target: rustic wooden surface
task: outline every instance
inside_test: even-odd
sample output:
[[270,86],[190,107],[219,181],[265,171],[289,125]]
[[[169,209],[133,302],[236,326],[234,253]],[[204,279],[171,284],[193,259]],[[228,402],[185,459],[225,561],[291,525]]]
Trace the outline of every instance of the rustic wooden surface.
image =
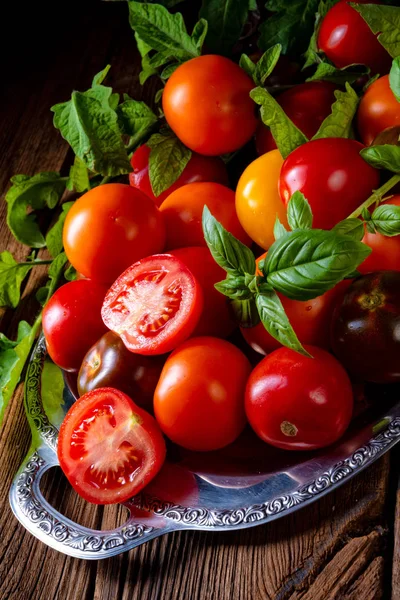
[[[7,412],[0,438],[0,600],[57,599],[136,600],[262,600],[335,600],[343,598],[354,600],[400,599],[400,493],[397,489],[399,451],[395,450],[338,490],[310,506],[272,524],[238,532],[208,533],[179,532],[152,541],[126,554],[101,562],[84,562],[64,556],[47,547],[28,534],[12,515],[8,502],[8,490],[14,475],[29,447],[30,437],[22,406],[22,388],[21,384]],[[0,190],[2,198],[12,174],[64,169],[71,159],[67,146],[52,126],[51,105],[68,98],[72,89],[86,89],[95,73],[112,61],[110,83],[119,91],[126,91],[138,99],[141,93],[138,81],[139,63],[124,3],[69,2],[55,13],[54,2],[45,8],[55,22],[51,26],[43,20],[44,8],[35,3],[25,9],[23,23],[20,18],[14,44],[2,69],[2,92],[0,96]],[[51,473],[47,478],[45,494],[65,514],[89,526],[100,528],[115,527],[125,517],[119,507],[95,508],[80,500],[72,493],[59,473]],[[1,330],[12,336],[21,317],[32,321],[38,307],[32,293],[45,271],[33,271],[25,287],[23,304],[16,312],[9,311],[2,315]],[[0,203],[0,249],[9,249],[20,260],[28,251],[15,243],[5,224],[5,204]],[[146,87],[144,98],[151,96],[151,84]]]

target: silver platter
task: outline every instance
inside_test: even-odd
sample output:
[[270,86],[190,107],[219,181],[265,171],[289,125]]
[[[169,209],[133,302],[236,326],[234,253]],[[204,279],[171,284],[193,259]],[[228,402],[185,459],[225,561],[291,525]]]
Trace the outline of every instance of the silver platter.
[[274,520],[297,510],[336,488],[376,460],[400,440],[400,403],[394,403],[392,397],[379,399],[380,408],[371,409],[355,419],[345,437],[327,449],[311,453],[291,453],[277,450],[262,443],[250,432],[245,432],[239,440],[226,449],[211,453],[192,453],[170,446],[168,462],[158,487],[151,487],[125,504],[131,514],[125,524],[113,530],[103,531],[83,527],[62,515],[45,500],[40,489],[40,482],[45,471],[58,464],[56,450],[59,424],[74,399],[69,386],[62,378],[62,374],[47,357],[44,338],[40,337],[28,366],[25,387],[25,408],[32,431],[33,443],[30,451],[15,477],[9,495],[12,510],[25,528],[47,545],[65,554],[86,559],[101,559],[119,554],[167,532],[184,529],[219,530],[247,528]]

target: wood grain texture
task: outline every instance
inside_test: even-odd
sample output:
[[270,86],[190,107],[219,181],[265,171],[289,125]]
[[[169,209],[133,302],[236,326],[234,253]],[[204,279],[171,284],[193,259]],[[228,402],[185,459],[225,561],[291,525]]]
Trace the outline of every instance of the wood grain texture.
[[[202,532],[178,532],[152,541],[126,554],[101,562],[84,562],[64,556],[40,543],[23,529],[12,515],[8,503],[9,486],[29,447],[30,435],[22,405],[22,388],[20,384],[7,412],[0,440],[0,599],[31,600],[75,599],[86,600],[317,600],[348,598],[352,600],[375,600],[390,594],[387,574],[391,572],[392,515],[388,507],[390,460],[388,454],[349,483],[310,506],[271,524],[237,532],[210,533]],[[52,126],[50,105],[68,98],[72,89],[86,89],[95,73],[111,62],[110,85],[139,99],[142,92],[138,84],[139,60],[123,3],[75,2],[69,4],[64,20],[49,32],[35,11],[26,20],[34,19],[36,36],[26,27],[27,40],[25,52],[20,47],[3,74],[5,93],[0,96],[0,113],[3,122],[0,131],[0,190],[3,197],[10,176],[16,173],[32,174],[37,171],[65,169],[70,160],[69,149]],[[58,472],[50,472],[44,483],[44,493],[63,513],[83,524],[103,529],[111,528],[123,522],[125,514],[121,507],[95,507],[80,500]],[[45,275],[44,268],[32,271],[25,287],[23,303],[17,311],[5,313],[1,325],[2,331],[12,335],[20,318],[32,320],[38,309],[33,292]],[[1,249],[9,249],[20,260],[28,250],[15,243],[5,224],[5,202],[0,202],[0,229]],[[395,537],[395,565],[393,571],[393,598],[400,598],[400,510],[398,506]],[[152,97],[157,82],[150,82],[143,97],[146,101]]]

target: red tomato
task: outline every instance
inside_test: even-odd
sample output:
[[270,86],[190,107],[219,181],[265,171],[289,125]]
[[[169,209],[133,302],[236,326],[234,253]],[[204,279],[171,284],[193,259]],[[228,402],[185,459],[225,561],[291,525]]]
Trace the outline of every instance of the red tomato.
[[200,337],[188,340],[174,351],[165,363],[154,397],[154,409],[157,421],[165,434],[174,442],[190,450],[203,451],[215,450],[223,447],[234,441],[244,428],[246,421],[244,410],[244,391],[247,379],[251,369],[250,363],[241,351],[229,342],[211,337]]
[[[312,138],[318,130],[322,122],[331,112],[331,106],[335,101],[335,97],[334,93],[337,88],[335,84],[328,82],[318,81],[297,85],[281,93],[276,99],[287,115],[300,130],[305,134],[308,139]],[[261,155],[277,147],[271,133],[270,129],[261,123],[256,134],[256,146],[258,154]]]
[[[357,269],[362,273],[366,273],[384,270],[395,270],[400,271],[400,235],[392,237],[384,236],[378,233],[369,233],[367,230],[362,241],[372,248],[372,252],[362,264]],[[381,205],[391,205],[400,206],[400,195],[397,195],[386,201]]]
[[248,93],[255,87],[252,80],[238,65],[225,57],[214,55],[204,55],[185,62],[177,68],[167,82],[162,97],[163,110],[168,124],[183,143],[191,149],[201,154],[214,156],[231,152],[237,150],[250,140],[257,126],[255,106]]
[[204,181],[205,182],[216,182],[225,185],[229,185],[228,174],[224,162],[218,157],[207,157],[194,153],[179,178],[165,191],[156,197],[152,190],[149,177],[149,162],[150,148],[145,145],[141,145],[135,152],[132,157],[131,162],[133,168],[133,172],[129,174],[130,185],[145,193],[158,207],[175,190],[189,183]]
[[153,417],[139,407],[125,394],[113,388],[100,388],[84,395],[74,403],[68,412],[60,428],[58,443],[58,456],[61,468],[74,489],[87,501],[97,504],[110,504],[125,501],[137,494],[152,480],[162,467],[166,452],[164,439]]
[[202,247],[188,247],[171,251],[171,254],[181,260],[186,266],[191,271],[202,288],[204,300],[204,307],[199,321],[192,335],[195,336],[205,336],[226,337],[232,332],[236,325],[232,317],[229,302],[227,298],[215,289],[214,284],[226,278],[226,273],[214,260],[208,248]]
[[371,145],[377,135],[389,127],[400,126],[400,105],[393,93],[390,87],[389,80],[389,76],[385,75],[377,80],[368,87],[362,98],[358,109],[357,120],[357,127],[361,138],[366,145]]
[[245,244],[250,244],[250,239],[240,224],[235,210],[235,193],[228,188],[217,183],[198,182],[186,185],[173,192],[163,203],[160,208],[165,221],[167,232],[167,249],[173,249],[190,246],[206,246],[202,228],[202,216],[204,207],[206,204],[213,215],[228,231]]
[[136,263],[126,270],[114,283],[108,292],[103,304],[101,313],[105,325],[120,336],[128,350],[145,355],[162,354],[172,350],[192,333],[198,323],[203,307],[203,296],[201,287],[187,267],[177,258],[167,254],[151,256]]
[[[360,14],[348,4],[348,0],[341,0],[328,11],[321,24],[318,35],[317,45],[338,68],[342,68],[352,64],[364,64],[370,67],[373,72],[383,74],[389,71],[391,64],[391,57],[380,43]],[[372,0],[356,0],[356,3],[362,3],[381,4]]]
[[311,450],[330,445],[342,436],[349,424],[352,415],[353,399],[351,383],[343,367],[331,354],[317,347],[308,346],[307,349],[314,358],[308,358],[287,348],[281,348],[263,359],[254,369],[249,379],[246,390],[246,413],[251,426],[260,438],[271,445],[288,450]]
[[314,217],[313,228],[329,229],[345,218],[370,196],[372,192],[379,184],[379,171],[366,163],[360,155],[360,151],[364,146],[355,140],[340,138],[326,138],[307,142],[292,152],[286,159],[282,167],[279,185],[279,189],[282,200],[287,204],[295,191],[300,190],[310,203]]
[[115,183],[98,186],[80,197],[71,208],[66,218],[63,231],[63,243],[68,259],[78,272],[88,278],[111,283],[130,265],[140,259],[163,250],[165,242],[165,228],[163,219],[156,206],[147,196],[127,185]]
[[105,333],[106,329],[101,318],[101,309],[107,288],[101,284],[90,280],[76,280],[68,283],[60,287],[49,300],[43,311],[43,331],[45,336],[47,349],[52,360],[61,368],[68,371],[79,369],[81,363],[86,353],[96,340]]

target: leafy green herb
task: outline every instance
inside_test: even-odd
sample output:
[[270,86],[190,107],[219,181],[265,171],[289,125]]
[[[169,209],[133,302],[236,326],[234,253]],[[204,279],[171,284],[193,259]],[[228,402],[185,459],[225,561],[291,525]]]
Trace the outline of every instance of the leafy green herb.
[[252,298],[253,295],[249,289],[244,276],[238,275],[240,276],[230,276],[226,278],[226,279],[215,284],[215,288],[222,294],[232,299],[236,300],[244,300]]
[[122,133],[130,136],[129,147],[132,148],[142,142],[149,134],[158,120],[157,116],[153,112],[144,102],[131,99],[128,94],[124,94],[122,103],[118,106],[117,111],[120,128]]
[[395,205],[386,204],[378,206],[373,212],[371,219],[368,224],[372,224],[375,230],[382,235],[390,237],[400,235],[400,207]]
[[89,172],[84,162],[77,156],[75,156],[74,162],[70,169],[69,176],[66,185],[67,189],[81,193],[86,191],[90,189]]
[[104,69],[94,76],[93,80],[92,81],[92,87],[94,87],[98,85],[101,85],[107,76],[111,68],[111,64],[108,64]]
[[383,169],[396,173],[400,173],[400,146],[392,145],[388,144],[378,145],[362,149],[360,153],[364,160],[374,167],[376,168]]
[[65,416],[63,395],[65,384],[62,370],[48,359],[46,359],[43,364],[43,368],[41,372],[41,396],[44,410],[51,423],[58,428],[64,419]]
[[68,281],[73,281],[77,279],[77,272],[75,268],[71,265],[69,265],[67,269],[64,272],[64,278]]
[[374,34],[378,34],[378,40],[390,54],[394,58],[400,55],[400,11],[398,7],[378,4],[371,4],[349,3],[363,18],[372,30]]
[[239,64],[253,80],[257,86],[263,86],[268,77],[271,75],[279,59],[281,51],[281,44],[277,44],[264,52],[256,64],[246,55],[242,54]]
[[399,56],[393,60],[392,66],[390,71],[389,76],[390,87],[392,91],[398,102],[400,102],[400,56]]
[[243,28],[246,22],[249,10],[249,0],[203,0],[200,12],[200,17],[204,18],[208,23],[207,44],[208,48],[213,52],[218,54],[229,55],[233,47],[239,39]]
[[351,65],[345,68],[339,69],[327,62],[322,62],[318,64],[316,72],[305,81],[329,81],[343,86],[346,82],[353,83],[363,76],[369,73],[369,68],[363,65]]
[[155,196],[159,196],[164,191],[170,187],[180,176],[191,158],[192,152],[174,135],[170,135],[154,134],[146,143],[151,149],[149,160],[149,174],[152,190]]
[[311,229],[313,220],[313,216],[311,208],[308,202],[304,196],[300,191],[296,191],[292,196],[288,204],[287,214],[288,224],[292,230],[301,229]]
[[160,75],[161,79],[164,81],[166,81],[182,63],[173,63],[171,64],[166,66],[162,71]]
[[356,93],[350,85],[346,81],[346,91],[335,90],[335,94],[336,100],[332,106],[332,113],[325,118],[317,132],[312,139],[330,138],[334,137],[339,138],[350,138],[352,131],[352,123],[359,103],[359,99]]
[[287,233],[286,229],[277,216],[275,221],[274,228],[273,232],[275,240],[279,239]]
[[304,55],[306,60],[304,65],[303,70],[311,65],[320,63],[322,60],[319,54],[319,50],[317,44],[318,35],[321,24],[323,19],[332,6],[338,2],[338,0],[326,0],[328,1],[320,0],[315,17],[314,31],[310,39],[309,45]]
[[62,206],[62,211],[57,221],[49,231],[46,236],[46,243],[48,250],[52,257],[56,257],[59,253],[60,254],[63,248],[63,242],[62,238],[63,226],[68,212],[74,203],[73,201],[69,202],[65,202]]
[[230,303],[235,319],[239,326],[242,327],[247,328],[256,326],[260,321],[260,319],[257,308],[254,298],[250,299],[244,300],[231,300]]
[[364,235],[364,226],[361,220],[357,218],[348,218],[338,223],[332,230],[334,232],[342,236],[346,236],[351,238],[357,241],[361,241]]
[[28,273],[34,265],[33,263],[18,263],[13,257],[11,253],[7,251],[0,252],[0,306],[7,306],[14,308],[17,306],[20,300],[20,291],[22,283]]

